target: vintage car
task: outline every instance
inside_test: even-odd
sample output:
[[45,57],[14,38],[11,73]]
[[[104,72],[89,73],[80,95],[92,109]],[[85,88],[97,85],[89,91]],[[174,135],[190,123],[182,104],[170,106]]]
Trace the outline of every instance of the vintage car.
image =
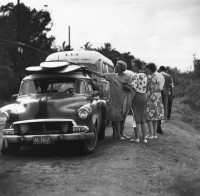
[[64,143],[70,141],[78,141],[81,153],[88,154],[94,152],[98,139],[104,139],[105,135],[105,131],[107,124],[107,100],[99,97],[100,92],[95,90],[95,84],[84,66],[70,62],[55,60],[50,60],[43,62],[38,66],[26,68],[27,76],[22,80],[18,94],[13,96],[15,102],[1,108],[0,109],[0,119],[4,121],[4,126],[1,132],[3,132],[3,144],[1,150],[2,154],[14,154],[18,152],[21,146],[28,145],[35,145],[44,144],[46,145],[58,143]]

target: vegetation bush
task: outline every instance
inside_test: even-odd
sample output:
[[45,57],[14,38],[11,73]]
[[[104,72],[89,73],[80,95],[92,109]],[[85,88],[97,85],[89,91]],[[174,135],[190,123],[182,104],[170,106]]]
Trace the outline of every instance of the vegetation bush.
[[200,80],[196,79],[195,80],[194,74],[184,73],[180,73],[174,76],[174,78],[175,87],[174,88],[174,92],[173,111],[177,112],[182,114],[182,120],[187,123],[189,123],[193,125],[198,129],[200,128],[200,90],[199,92],[200,86]]

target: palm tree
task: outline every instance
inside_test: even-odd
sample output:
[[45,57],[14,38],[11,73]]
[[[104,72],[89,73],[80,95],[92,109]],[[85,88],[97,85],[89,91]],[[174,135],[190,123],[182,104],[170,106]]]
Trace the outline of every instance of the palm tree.
[[87,43],[83,45],[85,46],[81,47],[81,49],[88,50],[95,50],[92,48],[92,44],[89,42],[85,42]]
[[66,44],[65,40],[62,44],[62,48],[61,46],[57,46],[60,48],[60,51],[72,51],[73,49],[71,46],[67,45]]
[[120,54],[115,48],[112,48],[112,45],[109,43],[104,43],[104,46],[100,46],[102,47],[96,49],[96,51],[100,52],[102,54],[111,60],[113,60],[111,61],[115,64]]
[[101,46],[98,50],[105,54],[105,56],[107,52],[108,53],[115,50],[116,49],[112,49],[112,47],[111,43],[104,43],[104,47]]

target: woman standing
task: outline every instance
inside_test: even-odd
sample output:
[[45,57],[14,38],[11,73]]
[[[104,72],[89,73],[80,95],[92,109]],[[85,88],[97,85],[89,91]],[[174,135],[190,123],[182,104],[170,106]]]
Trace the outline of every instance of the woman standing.
[[148,76],[148,81],[147,94],[147,118],[149,130],[149,135],[146,137],[150,139],[157,138],[157,132],[156,132],[158,124],[158,120],[162,120],[164,117],[164,110],[162,101],[161,94],[160,86],[158,78],[155,73],[156,69],[156,65],[154,63],[150,63],[146,65],[145,69]]
[[143,142],[145,143],[147,142],[146,137],[147,124],[146,123],[146,104],[147,102],[145,92],[146,94],[147,82],[147,77],[143,72],[143,63],[138,59],[133,59],[132,62],[133,70],[136,74],[133,78],[131,84],[131,85],[136,91],[136,93],[133,99],[132,103],[132,107],[135,118],[136,123],[136,127],[134,127],[135,137],[136,138],[132,139],[130,140],[134,142],[139,142],[139,126],[141,126],[141,128],[143,136]]
[[129,87],[129,85],[131,81],[131,77],[126,74],[124,74],[124,70],[125,72],[127,66],[125,62],[121,61],[117,61],[117,63],[115,69],[115,73],[102,73],[91,70],[89,71],[92,73],[100,77],[102,77],[106,79],[106,80],[110,82],[110,96],[108,104],[108,120],[112,121],[113,130],[116,132],[116,137],[119,139],[124,139],[125,137],[123,134],[125,120],[129,110],[130,106],[131,91],[131,87]]

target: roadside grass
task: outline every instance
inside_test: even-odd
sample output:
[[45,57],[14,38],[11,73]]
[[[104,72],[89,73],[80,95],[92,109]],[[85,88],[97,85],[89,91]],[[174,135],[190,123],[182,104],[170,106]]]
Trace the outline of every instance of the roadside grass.
[[200,179],[199,172],[200,174],[200,169],[197,170],[193,170],[185,164],[180,164],[172,168],[166,168],[165,171],[161,172],[158,173],[156,177],[157,180],[160,185],[161,189],[166,192],[170,194],[171,192],[171,194],[175,193],[182,196],[195,196],[199,195],[200,191]]
[[[186,149],[187,148],[186,144],[184,145],[183,146],[183,150],[185,149],[185,161],[179,162],[178,164],[172,167],[168,167],[163,170],[164,171],[159,171],[155,176],[156,183],[159,184],[160,189],[160,193],[162,193],[162,195],[170,195],[193,196],[199,196],[200,194],[200,164],[199,160],[194,160],[195,161],[193,165],[193,166],[186,161],[187,159],[188,161],[191,155],[189,149]],[[191,109],[190,105],[184,102],[185,98],[184,96],[182,97],[178,97],[173,100],[173,104],[172,113],[177,113],[181,114],[182,121],[194,127],[198,130],[200,129],[200,112],[195,110]],[[198,143],[198,139],[196,145],[196,150],[199,151],[200,149],[200,143]],[[194,158],[198,159],[198,157]],[[167,192],[168,194],[165,193]]]
[[190,106],[189,104],[185,103],[185,97],[178,97],[173,100],[173,105],[172,112],[176,112],[181,114],[182,118],[182,121],[186,123],[188,123],[193,126],[198,130],[200,130],[200,111],[196,110],[193,110]]

